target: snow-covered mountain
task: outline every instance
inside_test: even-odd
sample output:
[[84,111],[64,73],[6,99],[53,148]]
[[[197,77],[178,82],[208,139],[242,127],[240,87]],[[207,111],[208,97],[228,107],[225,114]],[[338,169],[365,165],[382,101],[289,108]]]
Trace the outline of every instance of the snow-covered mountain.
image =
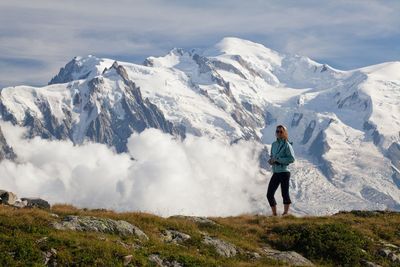
[[204,135],[234,143],[241,139],[252,140],[265,144],[267,150],[274,139],[274,131],[277,124],[288,125],[291,140],[298,160],[293,166],[291,184],[298,212],[330,213],[345,208],[383,208],[400,209],[400,62],[390,62],[349,71],[341,71],[302,56],[281,54],[260,44],[236,38],[225,38],[212,47],[202,50],[173,49],[164,57],[148,57],[142,65],[91,56],[74,58],[44,87],[17,86],[2,89],[0,97],[0,113],[3,120],[29,128],[29,135],[58,139],[69,139],[78,145],[87,140],[108,144],[120,152],[126,151],[126,142],[132,132],[140,132],[150,127],[184,138],[188,134],[200,136]]

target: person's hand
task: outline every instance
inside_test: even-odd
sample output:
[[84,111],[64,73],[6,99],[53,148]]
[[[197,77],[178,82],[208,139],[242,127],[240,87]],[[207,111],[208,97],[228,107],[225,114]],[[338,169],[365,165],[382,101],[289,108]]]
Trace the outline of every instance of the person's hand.
[[274,164],[275,160],[274,158],[270,158],[268,161],[269,164],[272,165]]

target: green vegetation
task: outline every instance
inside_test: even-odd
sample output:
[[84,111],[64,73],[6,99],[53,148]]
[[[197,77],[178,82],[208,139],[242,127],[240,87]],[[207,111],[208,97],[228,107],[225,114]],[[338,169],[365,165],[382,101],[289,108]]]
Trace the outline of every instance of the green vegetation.
[[[54,205],[51,210],[27,209],[17,209],[0,205],[0,266],[44,266],[44,255],[53,249],[57,252],[54,258],[60,266],[124,266],[124,256],[133,255],[128,266],[157,266],[154,262],[149,261],[149,255],[157,254],[160,258],[171,262],[176,261],[185,266],[263,266],[288,265],[262,255],[262,247],[270,247],[280,250],[290,250],[298,252],[319,266],[359,266],[362,259],[377,263],[383,266],[397,266],[387,259],[379,255],[378,250],[382,248],[383,241],[400,247],[400,213],[390,212],[369,214],[363,213],[340,213],[336,215],[323,217],[308,217],[298,218],[291,216],[274,218],[265,216],[244,215],[235,217],[211,218],[216,224],[195,222],[183,217],[164,218],[144,213],[119,213],[103,210],[82,210],[66,205]],[[61,220],[67,215],[104,217],[116,220],[124,220],[138,227],[150,237],[148,241],[139,239],[134,236],[123,236],[112,234],[66,230],[56,230],[51,226],[52,222]],[[237,255],[229,258],[219,255],[214,247],[202,243],[204,233],[234,245],[238,250]],[[191,238],[178,244],[164,242],[161,237],[162,231],[171,229],[188,234]],[[262,257],[253,257],[250,252],[258,252]]]
[[365,238],[360,232],[352,228],[348,225],[340,223],[328,223],[324,224],[308,223],[297,224],[273,227],[272,232],[278,235],[275,244],[278,248],[285,250],[294,250],[300,252],[308,258],[320,261],[328,261],[334,264],[346,265],[353,266],[357,264],[365,254],[363,251],[368,248],[369,240]]

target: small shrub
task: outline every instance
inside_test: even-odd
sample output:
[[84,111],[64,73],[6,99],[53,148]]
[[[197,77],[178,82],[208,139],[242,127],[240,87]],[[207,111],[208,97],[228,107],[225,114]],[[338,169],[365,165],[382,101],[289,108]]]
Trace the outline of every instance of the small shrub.
[[361,234],[351,229],[350,226],[338,223],[322,224],[317,224],[308,223],[304,224],[295,224],[283,226],[279,226],[272,228],[272,232],[276,234],[277,238],[274,242],[274,245],[283,250],[294,250],[301,253],[311,259],[331,262],[337,265],[351,266],[358,265],[360,259],[363,254],[361,249],[367,244],[367,241],[363,238]]

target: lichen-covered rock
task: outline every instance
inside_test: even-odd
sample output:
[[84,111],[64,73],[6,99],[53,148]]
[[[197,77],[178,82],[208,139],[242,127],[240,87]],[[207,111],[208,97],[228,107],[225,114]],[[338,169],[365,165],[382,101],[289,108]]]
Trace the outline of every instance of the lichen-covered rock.
[[22,203],[23,202],[26,201],[26,207],[33,208],[39,208],[46,209],[50,209],[50,205],[47,201],[40,198],[21,198]]
[[130,235],[134,235],[143,240],[149,240],[148,236],[141,230],[137,227],[125,221],[121,220],[114,220],[107,218],[103,218],[88,216],[71,216],[64,217],[64,220],[60,222],[56,222],[52,224],[54,228],[61,230],[87,231],[101,232],[104,233],[117,234],[125,236]]
[[165,242],[170,243],[175,243],[175,244],[184,242],[185,241],[190,239],[191,238],[190,235],[174,230],[165,230],[164,232],[163,230],[162,238]]
[[233,257],[237,255],[238,251],[236,247],[232,244],[228,242],[224,241],[220,239],[211,237],[206,235],[206,236],[203,237],[203,241],[202,242],[207,245],[213,246],[218,254],[221,256],[226,257]]
[[150,260],[148,261],[155,263],[157,266],[162,267],[182,267],[184,266],[180,263],[174,260],[175,261],[169,261],[161,258],[159,255],[155,254],[151,254],[148,259]]
[[7,191],[3,190],[0,190],[0,203],[10,205],[14,205],[18,198],[17,199],[17,195],[12,192]]
[[284,262],[293,266],[314,266],[314,264],[309,260],[304,257],[298,253],[293,251],[281,251],[266,247],[264,247],[263,250],[263,254],[268,257],[275,260]]

